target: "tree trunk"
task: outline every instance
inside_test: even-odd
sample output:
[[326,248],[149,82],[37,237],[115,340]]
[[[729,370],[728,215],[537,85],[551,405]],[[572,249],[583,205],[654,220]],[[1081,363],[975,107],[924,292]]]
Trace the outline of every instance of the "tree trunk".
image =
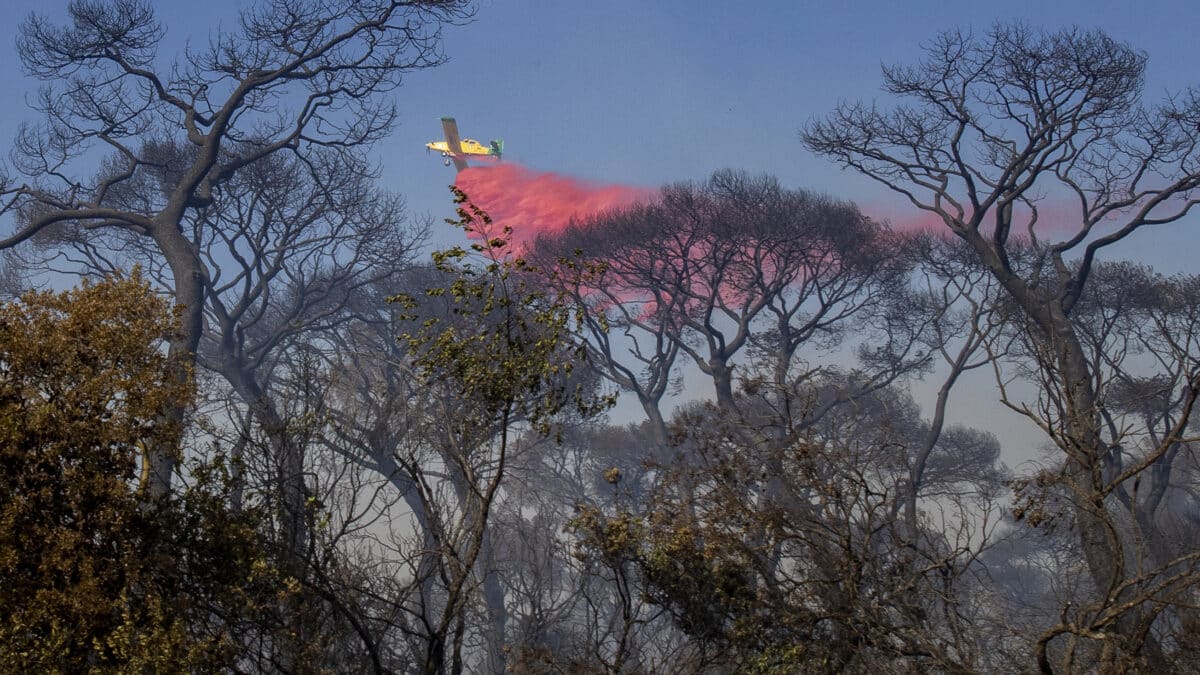
[[[184,383],[191,378],[196,361],[196,353],[202,334],[206,271],[195,250],[178,229],[177,223],[156,223],[152,237],[163,253],[172,272],[174,284],[174,299],[180,313],[178,332],[169,339],[168,357],[177,380]],[[179,452],[178,435],[168,447],[151,448],[149,453],[150,473],[148,496],[152,499],[166,497],[171,493],[171,483]],[[177,429],[177,434],[181,434],[187,410],[180,404],[168,410],[165,415],[166,421]]]
[[647,417],[651,433],[651,437],[657,447],[655,448],[656,452],[666,448],[669,444],[667,425],[659,405],[658,400],[652,400],[647,397],[639,397],[641,405]]
[[506,658],[504,650],[507,625],[507,613],[504,590],[497,573],[493,568],[494,550],[492,542],[492,529],[484,531],[484,537],[477,566],[477,573],[482,577],[483,597],[487,612],[488,625],[485,634],[489,672],[501,673],[506,672]]
[[725,359],[712,356],[709,360],[707,370],[713,381],[718,406],[723,410],[731,413],[736,410],[732,386],[732,368]]

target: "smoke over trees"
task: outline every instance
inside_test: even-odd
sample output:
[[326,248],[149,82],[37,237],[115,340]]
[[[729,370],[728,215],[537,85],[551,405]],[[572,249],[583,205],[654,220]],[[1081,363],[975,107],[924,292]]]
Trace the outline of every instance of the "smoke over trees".
[[[7,272],[77,274],[85,285],[66,294],[31,293],[0,308],[0,571],[13,588],[0,602],[0,660],[26,670],[228,669],[236,672],[611,673],[705,672],[1187,672],[1200,666],[1196,404],[1200,391],[1200,279],[1111,257],[1116,243],[1186,217],[1200,189],[1200,97],[1192,90],[1151,106],[1141,100],[1146,56],[1101,33],[1001,25],[984,34],[941,33],[919,64],[883,70],[896,109],[850,102],[804,127],[803,145],[887,186],[945,225],[940,231],[904,232],[864,215],[852,201],[783,185],[775,177],[725,169],[544,228],[536,239],[491,216],[456,188],[457,225],[470,242],[424,255],[427,226],[376,180],[369,154],[397,117],[387,98],[406,73],[441,63],[440,30],[474,15],[471,3],[282,0],[254,5],[235,25],[166,66],[158,52],[163,32],[145,1],[76,2],[65,25],[34,15],[19,30],[23,67],[47,84],[0,180]],[[985,376],[995,400],[1043,431],[1046,451],[1034,468],[1004,465],[1004,438],[957,423],[951,406],[978,404],[963,382]]]
[[[202,336],[208,266],[188,237],[186,219],[211,207],[222,187],[254,164],[275,157],[292,157],[303,170],[314,153],[342,155],[351,161],[388,131],[395,118],[394,106],[381,96],[397,87],[402,73],[435,65],[441,60],[438,38],[441,25],[467,15],[466,2],[268,2],[242,13],[235,31],[215,33],[207,47],[188,51],[171,67],[158,71],[163,28],[155,19],[151,4],[141,0],[77,1],[70,4],[70,24],[61,26],[35,13],[19,30],[18,53],[26,71],[46,83],[33,106],[43,119],[23,126],[14,145],[13,174],[0,176],[3,210],[18,226],[0,245],[8,249],[43,235],[86,240],[115,233],[140,237],[170,271],[173,297],[184,313],[170,350],[181,374],[192,363]],[[169,493],[172,464],[169,452],[152,452],[152,492]],[[91,150],[108,154],[98,170],[88,170]],[[182,409],[171,414],[182,420]]]
[[[1124,308],[1087,306],[1093,287],[1112,283],[1097,256],[1145,227],[1160,227],[1183,218],[1195,204],[1200,180],[1200,100],[1194,90],[1147,108],[1141,101],[1145,56],[1101,33],[1074,30],[1050,33],[1014,25],[996,27],[981,38],[959,32],[939,34],[919,66],[884,69],[885,89],[914,103],[887,113],[862,104],[848,104],[808,127],[803,136],[808,147],[876,180],[934,214],[977,255],[1013,307],[1015,340],[1040,393],[1032,406],[1007,401],[1035,421],[1061,453],[1061,459],[1032,482],[1018,486],[1018,513],[1072,520],[1091,586],[1057,625],[1047,629],[1037,641],[1039,667],[1051,670],[1051,646],[1067,643],[1058,659],[1069,668],[1079,649],[1108,669],[1140,663],[1162,666],[1164,644],[1150,628],[1179,607],[1166,599],[1193,585],[1197,551],[1162,560],[1147,555],[1143,535],[1123,522],[1141,512],[1145,496],[1128,494],[1148,471],[1170,471],[1172,447],[1188,438],[1188,423],[1200,382],[1195,353],[1184,346],[1145,371],[1151,379],[1163,379],[1161,395],[1176,409],[1156,412],[1177,421],[1168,428],[1139,429],[1146,420],[1116,413],[1111,404],[1123,398],[1115,371],[1122,371],[1126,339],[1155,351],[1115,323]],[[1068,222],[1056,217],[1060,235],[1039,227],[1040,206],[1058,196],[1075,206]]]

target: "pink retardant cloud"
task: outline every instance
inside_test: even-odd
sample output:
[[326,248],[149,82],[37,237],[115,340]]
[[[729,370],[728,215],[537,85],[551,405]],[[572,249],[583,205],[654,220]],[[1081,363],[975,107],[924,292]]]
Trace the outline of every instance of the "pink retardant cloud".
[[543,234],[549,235],[560,232],[574,219],[583,219],[601,212],[630,205],[653,196],[656,191],[627,185],[593,182],[551,172],[535,171],[513,163],[504,163],[499,165],[467,168],[458,174],[455,185],[467,194],[471,201],[489,214],[497,228],[511,225],[516,242],[528,242]]

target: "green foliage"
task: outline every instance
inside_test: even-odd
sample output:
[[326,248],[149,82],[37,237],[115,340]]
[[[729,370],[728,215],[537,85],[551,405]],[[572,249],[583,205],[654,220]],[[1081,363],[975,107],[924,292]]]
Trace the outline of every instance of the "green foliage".
[[[510,227],[495,234],[491,217],[469,201],[466,194],[453,187],[459,219],[446,221],[479,239],[468,248],[457,246],[433,254],[434,268],[448,283],[427,288],[421,298],[403,293],[388,299],[405,309],[400,318],[412,327],[398,337],[414,370],[438,403],[441,414],[432,425],[459,491],[458,518],[444,519],[435,530],[451,533],[442,539],[452,541],[453,551],[444,557],[445,602],[439,623],[433,627],[436,644],[445,645],[456,620],[461,627],[476,563],[484,547],[489,518],[506,474],[507,457],[516,431],[524,428],[537,435],[561,441],[561,420],[571,413],[588,418],[612,405],[613,395],[595,395],[595,380],[584,366],[585,348],[571,338],[571,323],[580,319],[564,297],[547,291],[546,275],[557,273],[537,268],[512,249]],[[423,670],[442,673],[445,658],[461,659],[461,642],[455,642],[448,658],[444,648],[430,650]],[[437,499],[425,488],[428,503]]]
[[259,597],[269,597],[275,584],[269,573],[253,582],[250,571],[261,564],[252,512],[232,513],[226,508],[227,474],[219,461],[194,465],[190,485],[175,500],[156,502],[145,499],[137,470],[145,448],[179,438],[164,412],[191,399],[191,386],[174,377],[161,342],[176,326],[171,310],[135,272],[128,278],[118,277],[63,293],[32,293],[0,307],[0,576],[7,587],[0,595],[0,662],[13,672],[168,671],[215,668],[233,662],[239,617],[252,616]]
[[[407,310],[401,318],[412,322],[414,328],[401,334],[398,339],[410,350],[415,367],[426,381],[447,380],[458,387],[457,395],[476,406],[477,423],[485,427],[522,419],[541,435],[551,434],[555,417],[570,409],[585,417],[597,414],[614,404],[615,395],[592,396],[589,383],[577,370],[586,357],[585,348],[571,339],[571,327],[581,320],[565,297],[548,290],[556,285],[543,283],[547,275],[562,273],[534,266],[512,249],[512,227],[505,226],[497,237],[491,218],[459,189],[451,185],[459,218],[446,221],[480,240],[466,248],[456,246],[433,253],[434,267],[451,279],[448,286],[425,289],[425,299],[447,299],[451,306],[450,317],[437,317],[423,311],[425,304],[411,294],[399,294],[389,299]],[[562,270],[576,270],[574,262],[562,260]]]
[[760,639],[762,626],[753,625],[757,601],[750,571],[751,560],[709,528],[701,525],[689,517],[660,503],[644,514],[635,514],[623,509],[609,516],[592,506],[581,505],[566,529],[576,537],[575,556],[586,563],[599,563],[614,571],[626,566],[636,569],[643,581],[646,600],[669,611],[680,629],[701,643],[719,643],[743,648]]

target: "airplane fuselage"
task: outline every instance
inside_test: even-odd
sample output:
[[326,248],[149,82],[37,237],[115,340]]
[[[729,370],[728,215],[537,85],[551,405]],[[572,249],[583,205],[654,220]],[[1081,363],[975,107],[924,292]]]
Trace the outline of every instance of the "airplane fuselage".
[[503,141],[495,140],[486,146],[473,139],[463,139],[459,137],[456,121],[451,117],[441,118],[445,140],[426,143],[427,150],[438,151],[444,158],[447,165],[454,164],[459,172],[469,167],[466,157],[486,157],[498,159],[503,151]]
[[446,141],[438,141],[427,143],[426,148],[430,150],[442,153],[444,157],[459,154],[473,156],[494,156],[497,154],[494,149],[475,140],[469,139],[462,139],[460,143],[461,153],[454,153]]

